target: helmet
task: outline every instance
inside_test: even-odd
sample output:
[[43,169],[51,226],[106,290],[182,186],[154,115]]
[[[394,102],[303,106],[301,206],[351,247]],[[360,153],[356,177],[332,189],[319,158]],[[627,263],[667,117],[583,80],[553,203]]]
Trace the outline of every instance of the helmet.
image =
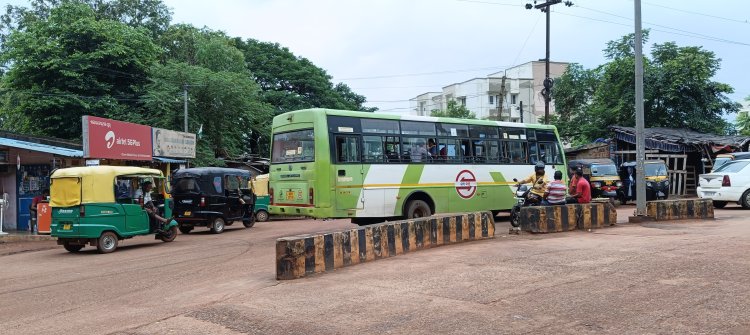
[[535,164],[535,170],[536,170],[543,169],[541,170],[545,169],[545,165],[544,162],[540,161]]

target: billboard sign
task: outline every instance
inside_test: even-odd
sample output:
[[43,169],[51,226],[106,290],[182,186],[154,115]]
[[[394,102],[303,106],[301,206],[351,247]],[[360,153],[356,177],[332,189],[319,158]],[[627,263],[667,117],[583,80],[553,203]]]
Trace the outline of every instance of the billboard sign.
[[152,128],[153,156],[162,157],[185,158],[195,158],[196,152],[196,135],[191,133],[187,133],[158,128]]
[[137,160],[152,161],[152,140],[151,127],[137,124],[107,119],[91,116],[83,116],[83,140],[84,158],[91,158],[127,160]]

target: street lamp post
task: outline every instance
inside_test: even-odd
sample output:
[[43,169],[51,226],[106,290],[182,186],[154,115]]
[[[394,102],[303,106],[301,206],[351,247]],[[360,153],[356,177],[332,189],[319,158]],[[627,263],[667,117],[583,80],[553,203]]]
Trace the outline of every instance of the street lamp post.
[[[533,9],[531,8],[539,9],[543,12],[545,12],[546,18],[546,46],[545,69],[545,78],[543,83],[544,89],[541,91],[545,101],[545,112],[544,123],[549,125],[549,106],[551,99],[551,94],[553,82],[549,75],[550,49],[550,6],[564,2],[561,0],[547,0],[546,2],[537,4],[537,1],[532,2],[535,4],[527,3],[525,6],[526,9]],[[574,4],[570,1],[565,1],[564,4],[569,7]]]

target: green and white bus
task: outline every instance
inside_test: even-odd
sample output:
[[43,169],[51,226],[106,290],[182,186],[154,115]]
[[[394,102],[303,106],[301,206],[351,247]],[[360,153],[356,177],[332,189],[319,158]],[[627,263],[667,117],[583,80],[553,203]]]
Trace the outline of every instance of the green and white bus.
[[307,109],[281,114],[273,119],[270,177],[270,213],[281,215],[301,215],[316,218],[352,218],[353,223],[366,224],[397,217],[412,218],[442,213],[490,210],[496,212],[511,209],[515,202],[512,178],[522,179],[534,172],[533,165],[541,158],[547,165],[547,174],[551,177],[555,169],[561,169],[567,181],[563,152],[555,126],[547,125],[415,116],[406,116],[324,109]]

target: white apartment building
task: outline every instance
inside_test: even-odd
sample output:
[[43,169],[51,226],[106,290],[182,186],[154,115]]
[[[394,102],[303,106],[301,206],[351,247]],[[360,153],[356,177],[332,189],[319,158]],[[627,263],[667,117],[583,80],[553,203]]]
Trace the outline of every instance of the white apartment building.
[[[443,87],[441,92],[427,92],[410,99],[410,107],[409,114],[429,116],[433,109],[444,110],[447,106],[448,101],[453,100],[466,107],[480,119],[497,119],[500,112],[499,120],[514,122],[538,123],[540,118],[544,118],[544,99],[541,94],[545,75],[545,63],[541,61],[533,61],[491,74],[484,78],[474,78],[460,83],[456,83]],[[568,63],[560,62],[550,62],[550,78],[556,78],[562,75],[567,68]],[[550,114],[554,114],[554,100],[550,104]]]

